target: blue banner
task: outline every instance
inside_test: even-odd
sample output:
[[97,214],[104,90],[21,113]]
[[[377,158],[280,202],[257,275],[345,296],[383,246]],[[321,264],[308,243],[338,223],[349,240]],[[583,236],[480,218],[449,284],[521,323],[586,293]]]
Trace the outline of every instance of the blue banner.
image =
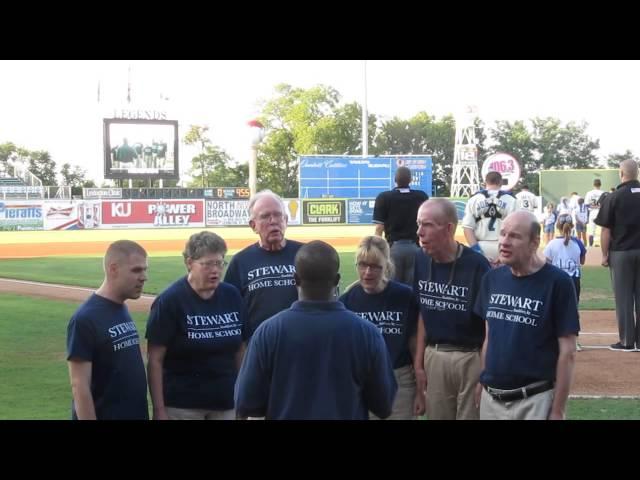
[[347,209],[348,214],[347,219],[349,224],[373,224],[372,220],[375,203],[375,199],[349,199]]
[[300,198],[375,198],[379,193],[395,188],[395,173],[398,167],[403,166],[410,168],[412,175],[411,188],[422,190],[432,196],[432,156],[407,155],[405,156],[300,156]]

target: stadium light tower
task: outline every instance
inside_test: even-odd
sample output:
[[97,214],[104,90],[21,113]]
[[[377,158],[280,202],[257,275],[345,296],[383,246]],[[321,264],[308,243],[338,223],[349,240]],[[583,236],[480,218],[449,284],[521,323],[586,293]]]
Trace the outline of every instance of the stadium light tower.
[[249,187],[251,196],[255,195],[257,188],[257,153],[258,147],[264,137],[264,128],[261,122],[256,119],[248,121],[248,124],[251,128],[251,156],[249,162]]
[[478,151],[475,136],[475,130],[474,121],[478,109],[474,106],[467,106],[463,114],[456,116],[456,127],[451,192],[451,197],[468,197],[480,189],[480,184],[478,168]]

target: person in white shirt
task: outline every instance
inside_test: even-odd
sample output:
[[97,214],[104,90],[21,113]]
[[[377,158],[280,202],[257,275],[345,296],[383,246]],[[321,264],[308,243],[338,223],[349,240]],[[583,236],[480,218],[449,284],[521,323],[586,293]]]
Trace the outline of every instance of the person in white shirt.
[[509,214],[515,212],[517,208],[516,199],[509,191],[501,190],[502,182],[501,173],[492,171],[487,174],[485,178],[486,187],[470,197],[466,204],[464,217],[462,221],[463,232],[470,248],[483,254],[495,268],[498,264],[498,240],[501,224]]
[[593,246],[596,229],[596,225],[594,221],[599,212],[600,206],[600,199],[603,193],[601,189],[601,180],[596,178],[593,182],[594,189],[585,194],[585,202],[589,209],[589,241],[588,246]]
[[578,200],[578,204],[573,213],[573,219],[577,238],[581,240],[584,245],[588,244],[587,243],[587,237],[586,232],[589,214],[589,210],[583,198],[579,196]]
[[531,193],[527,185],[523,185],[520,192],[516,196],[518,207],[518,209],[527,210],[535,214],[537,210],[538,206],[538,200],[535,194]]

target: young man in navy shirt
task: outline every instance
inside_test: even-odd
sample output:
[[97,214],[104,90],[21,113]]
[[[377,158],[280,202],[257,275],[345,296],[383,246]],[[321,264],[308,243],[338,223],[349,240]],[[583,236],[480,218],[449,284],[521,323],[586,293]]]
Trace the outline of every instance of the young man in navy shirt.
[[124,302],[128,299],[136,299],[141,296],[144,283],[147,279],[147,253],[141,246],[129,240],[122,240],[111,243],[104,257],[105,278],[100,288],[81,305],[71,318],[67,332],[67,357],[73,398],[72,409],[72,419],[129,419],[148,420],[148,412],[146,378],[137,329]]
[[284,238],[288,219],[283,201],[279,196],[269,190],[263,190],[252,197],[249,203],[249,225],[259,236],[258,242],[237,253],[229,264],[224,281],[238,288],[244,300],[248,313],[248,335],[252,334],[261,322],[287,308],[299,298],[294,279],[294,258],[302,243]]
[[382,335],[373,324],[346,310],[342,303],[334,299],[334,290],[339,281],[339,257],[334,248],[322,241],[313,241],[301,248],[295,258],[295,279],[300,298],[291,307],[262,323],[251,338],[237,381],[235,391],[235,405],[239,418],[264,416],[268,419],[329,420],[367,420],[370,412],[383,419],[390,415],[397,387],[390,358]]
[[537,253],[540,241],[540,225],[532,212],[518,211],[508,216],[501,226],[499,241],[499,260],[503,266],[490,271],[484,276],[474,311],[485,319],[487,332],[482,351],[483,368],[477,390],[477,399],[480,403],[480,419],[564,419],[566,404],[573,378],[577,335],[580,329],[575,289],[572,281],[566,273],[542,259]]

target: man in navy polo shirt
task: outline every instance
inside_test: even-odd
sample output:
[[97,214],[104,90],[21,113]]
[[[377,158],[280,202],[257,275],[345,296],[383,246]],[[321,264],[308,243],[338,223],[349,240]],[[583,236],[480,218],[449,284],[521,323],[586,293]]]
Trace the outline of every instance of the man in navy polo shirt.
[[339,257],[334,248],[322,241],[313,241],[299,249],[295,259],[295,282],[299,289],[299,299],[288,309],[261,323],[251,339],[235,386],[235,404],[238,417],[242,418],[263,416],[267,419],[367,420],[369,410],[381,419],[390,416],[397,387],[390,358],[382,335],[372,323],[346,310],[343,304],[334,298],[334,290],[339,281]]
[[116,420],[129,419],[148,420],[148,412],[146,378],[137,329],[124,302],[128,299],[136,299],[141,296],[144,283],[147,279],[147,253],[139,244],[128,240],[122,240],[111,243],[104,257],[105,278],[100,288],[81,305],[71,318],[67,331],[67,357],[73,398],[72,419],[112,419]]
[[609,266],[616,305],[616,314],[619,331],[619,342],[610,346],[610,350],[630,352],[640,350],[640,328],[638,316],[640,301],[640,185],[638,179],[638,164],[632,159],[620,162],[620,177],[622,182],[613,193],[606,196],[595,220],[596,224],[602,227],[601,236],[602,266]]
[[518,211],[508,216],[501,225],[499,240],[499,260],[503,266],[490,271],[483,278],[474,311],[486,320],[486,336],[482,350],[483,368],[477,390],[477,398],[480,402],[480,419],[564,419],[566,404],[573,377],[576,347],[576,337],[579,331],[579,322],[575,289],[572,281],[566,273],[539,257],[537,253],[540,241],[540,226],[535,215],[526,211]]
[[284,204],[281,198],[270,190],[263,190],[252,197],[249,203],[249,224],[253,231],[259,235],[259,241],[237,253],[232,259],[227,270],[224,281],[238,288],[245,302],[248,313],[248,336],[252,334],[261,322],[290,306],[299,298],[294,279],[295,266],[294,259],[302,243],[284,238],[288,220]]
[[375,235],[382,236],[383,232],[391,248],[391,255],[395,268],[394,280],[412,286],[413,282],[414,262],[415,255],[418,250],[415,223],[416,214],[421,204],[429,198],[427,194],[421,190],[410,189],[411,177],[411,172],[409,168],[402,166],[397,169],[395,179],[397,187],[392,190],[380,193],[376,198],[373,215],[373,221],[376,225]]

